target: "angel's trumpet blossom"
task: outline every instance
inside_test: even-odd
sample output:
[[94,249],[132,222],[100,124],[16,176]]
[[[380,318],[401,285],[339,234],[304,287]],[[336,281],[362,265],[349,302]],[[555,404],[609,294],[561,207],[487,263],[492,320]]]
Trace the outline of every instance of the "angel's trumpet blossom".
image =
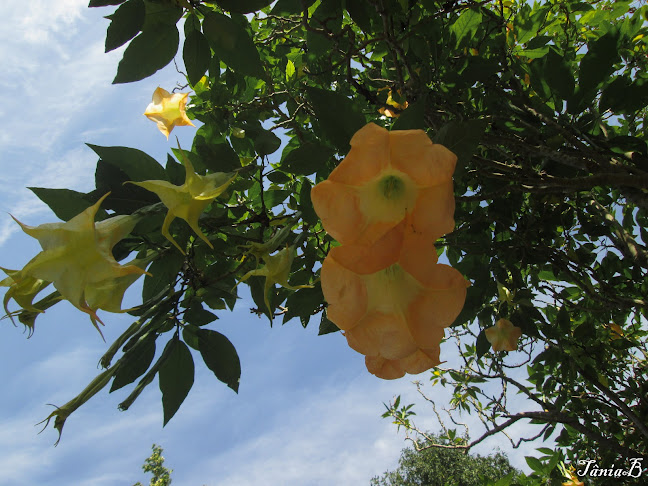
[[437,348],[444,336],[444,329],[452,324],[463,307],[468,283],[458,271],[446,265],[424,265],[407,271],[398,263],[373,273],[360,273],[345,267],[336,257],[345,250],[343,246],[333,248],[324,261],[321,272],[322,290],[328,304],[327,317],[344,331],[350,347],[366,356],[395,361],[405,359],[420,350],[432,350]]
[[140,275],[147,272],[134,265],[121,265],[113,258],[112,249],[115,244],[129,233],[138,221],[138,217],[128,216],[117,216],[95,224],[94,219],[99,207],[108,194],[106,194],[96,203],[65,223],[50,223],[32,227],[24,224],[16,220],[24,232],[38,240],[43,250],[21,270],[21,275],[53,283],[54,287],[58,290],[62,297],[84,312],[88,313],[95,327],[99,330],[97,323],[101,321],[96,314],[96,308],[92,308],[86,301],[85,289],[97,283],[131,275]]
[[504,319],[499,319],[494,326],[491,327],[484,330],[486,338],[491,344],[494,351],[513,351],[517,350],[517,343],[522,334],[522,330],[518,327],[514,326],[511,321]]
[[13,322],[13,316],[18,313],[12,313],[8,308],[9,301],[12,299],[24,310],[34,313],[41,313],[45,311],[37,308],[33,305],[33,300],[39,292],[50,284],[49,282],[26,275],[19,271],[11,270],[0,267],[0,269],[9,276],[0,282],[0,286],[5,286],[9,287],[3,300],[3,303],[6,314]]
[[427,350],[422,349],[418,349],[413,353],[404,358],[394,360],[390,360],[380,356],[365,357],[365,363],[369,372],[380,378],[388,380],[400,378],[407,374],[418,374],[442,363],[439,358],[440,354],[440,346],[435,348]]
[[247,272],[241,279],[239,283],[244,281],[253,276],[265,276],[264,295],[264,302],[272,317],[273,310],[270,305],[269,300],[269,294],[274,288],[275,284],[291,290],[295,290],[305,288],[312,288],[312,285],[303,285],[293,286],[288,283],[289,276],[295,254],[295,247],[287,247],[272,255],[266,254],[260,256],[264,262],[266,264],[260,268]]
[[128,182],[155,193],[168,209],[161,231],[166,238],[184,254],[186,253],[175,240],[169,231],[170,224],[177,217],[186,221],[192,229],[212,250],[213,246],[199,227],[198,220],[201,215],[209,204],[226,190],[229,185],[237,176],[233,173],[214,173],[203,176],[196,173],[188,158],[184,157],[184,163],[186,176],[184,184],[177,186],[163,180],[152,180],[140,182]]
[[355,244],[362,246],[371,245],[408,217],[410,230],[415,233],[427,235],[435,239],[454,229],[454,200],[452,178],[457,157],[443,145],[433,144],[423,130],[388,131],[370,122],[351,138],[351,151],[326,180],[313,187],[311,194],[313,205],[326,231],[343,245]]
[[151,103],[148,106],[144,114],[148,118],[157,123],[158,129],[168,138],[171,132],[175,126],[195,126],[186,115],[186,106],[189,94],[187,93],[181,93],[171,94],[159,86],[154,92]]

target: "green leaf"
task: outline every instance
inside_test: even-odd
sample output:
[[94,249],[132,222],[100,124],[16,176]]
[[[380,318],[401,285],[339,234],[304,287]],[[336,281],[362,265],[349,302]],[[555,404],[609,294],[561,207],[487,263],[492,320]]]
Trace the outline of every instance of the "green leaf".
[[282,203],[291,193],[290,191],[286,190],[268,190],[264,192],[264,202],[267,209],[272,208]]
[[231,342],[224,335],[212,330],[201,329],[197,332],[199,340],[199,350],[207,367],[213,372],[216,378],[238,393],[241,372],[240,361],[237,353]]
[[371,32],[371,15],[375,13],[375,9],[372,9],[370,4],[369,4],[364,0],[346,0],[345,7],[350,17],[358,26],[362,30],[367,33]]
[[[30,190],[42,201],[47,204],[57,217],[64,221],[68,221],[92,205],[92,201],[89,200],[86,194],[67,189],[56,189],[29,187]],[[103,209],[100,209],[96,219],[103,219],[108,216]]]
[[425,108],[425,99],[423,98],[409,105],[400,115],[392,126],[392,130],[399,130],[422,129],[428,128],[424,120]]
[[118,66],[118,72],[112,84],[126,83],[140,80],[150,76],[167,65],[174,57],[177,51],[179,42],[179,32],[175,25],[161,24],[156,30],[145,30],[132,41],[124,53],[123,57]]
[[194,363],[189,349],[185,343],[175,337],[168,342],[167,346],[171,346],[168,357],[162,364],[159,371],[159,387],[162,393],[162,399],[164,419],[165,426],[175,414],[185,399],[193,384],[194,380]]
[[320,89],[307,86],[306,91],[318,120],[320,129],[323,133],[334,145],[341,152],[348,152],[350,145],[350,140],[355,133],[367,123],[358,106],[350,99],[340,93]]
[[307,322],[324,301],[321,287],[318,283],[312,288],[306,288],[300,289],[290,295],[286,300],[286,306],[288,310],[284,316],[283,322],[285,323],[294,317],[304,318]]
[[214,314],[204,309],[199,301],[194,300],[191,305],[189,309],[184,313],[184,318],[187,322],[192,324],[196,326],[202,326],[210,323],[219,318]]
[[456,43],[455,47],[458,47],[463,39],[468,36],[472,39],[482,21],[482,16],[481,12],[471,9],[465,9],[450,28],[450,31],[455,34],[456,39]]
[[545,59],[544,70],[547,82],[551,90],[564,100],[569,99],[573,94],[575,86],[574,77],[568,64],[563,56],[558,54],[554,49],[550,49]]
[[197,84],[206,72],[211,58],[211,52],[207,40],[203,34],[196,30],[191,30],[186,36],[183,48],[183,58],[187,72],[187,75],[192,86]]
[[167,175],[166,179],[170,182],[175,185],[182,185],[185,181],[186,172],[183,165],[179,163],[169,154],[167,154],[166,175]]
[[100,7],[105,6],[118,5],[122,3],[127,0],[90,0],[89,3],[88,7],[92,8],[93,7]]
[[317,143],[306,142],[289,152],[283,158],[281,167],[283,171],[298,175],[309,175],[319,171],[325,168],[327,163],[334,153],[330,148]]
[[541,47],[533,49],[524,49],[520,47],[516,48],[512,52],[513,55],[519,55],[531,59],[536,59],[545,57],[549,51],[549,46],[544,46],[546,47]]
[[278,0],[272,9],[271,14],[280,16],[283,15],[299,14],[303,12],[303,10],[309,8],[316,0],[306,0],[305,2],[302,0]]
[[544,468],[541,461],[538,459],[534,457],[530,456],[525,456],[525,459],[529,467],[533,470],[537,472],[542,472]]
[[231,12],[242,14],[251,13],[260,10],[270,4],[275,0],[216,0],[216,3],[224,10]]
[[97,190],[93,191],[97,199],[110,191],[110,195],[106,198],[102,204],[102,208],[116,211],[122,214],[126,214],[131,213],[145,206],[157,203],[159,200],[156,195],[139,187],[132,184],[123,184],[130,179],[123,170],[102,159],[98,161],[95,173],[95,182]]
[[271,154],[278,150],[281,144],[281,140],[272,132],[267,130],[260,130],[256,133],[249,133],[253,141],[255,149],[258,155],[262,156]]
[[322,312],[322,316],[319,328],[318,335],[323,335],[339,331],[340,329],[331,321],[327,318],[326,311]]
[[464,122],[452,121],[443,126],[432,138],[434,143],[440,143],[457,155],[457,168],[454,176],[457,177],[463,172],[470,162],[488,125],[487,120],[476,120],[469,120]]
[[146,17],[143,31],[150,31],[154,33],[159,29],[163,29],[169,26],[175,26],[182,16],[184,9],[173,2],[175,1],[145,0],[146,10]]
[[300,191],[299,207],[302,212],[302,217],[304,221],[312,225],[315,225],[319,219],[314,209],[311,198],[311,191],[312,187],[310,181],[306,178],[302,181],[302,185]]
[[137,149],[118,146],[106,147],[89,144],[85,144],[90,148],[103,160],[120,169],[133,181],[158,180],[166,180],[166,173],[163,167],[154,159],[144,152]]
[[286,66],[285,72],[286,78],[286,80],[289,81],[294,77],[296,71],[295,68],[293,61],[289,60],[288,59]]
[[147,275],[144,281],[142,293],[142,301],[145,302],[159,293],[167,286],[174,283],[178,274],[180,271],[184,262],[184,256],[176,250],[167,253],[161,258],[153,262],[148,269],[151,276]]
[[619,59],[618,40],[618,34],[614,32],[608,32],[591,43],[588,44],[588,52],[581,58],[579,73],[579,86],[582,91],[592,97],[597,87],[601,84],[611,75],[614,70],[614,64]]
[[105,45],[105,52],[108,52],[123,45],[137,35],[141,30],[144,24],[146,10],[143,0],[129,0],[123,4],[110,16],[111,22],[107,30]]
[[261,78],[265,75],[258,52],[251,37],[245,29],[230,18],[222,14],[208,11],[203,22],[203,32],[209,41],[216,56],[235,71],[245,75]]
[[477,338],[476,343],[476,349],[477,357],[480,358],[488,352],[491,348],[491,344],[488,340],[484,331],[482,329]]
[[156,337],[156,333],[149,333],[138,341],[119,361],[120,365],[116,373],[110,389],[111,393],[133,382],[147,371],[152,362],[155,355],[156,345],[155,346]]
[[212,172],[230,172],[236,169],[241,169],[241,164],[240,159],[232,147],[227,141],[218,143],[209,142],[197,135],[194,141],[196,151],[201,161],[201,166],[205,167]]

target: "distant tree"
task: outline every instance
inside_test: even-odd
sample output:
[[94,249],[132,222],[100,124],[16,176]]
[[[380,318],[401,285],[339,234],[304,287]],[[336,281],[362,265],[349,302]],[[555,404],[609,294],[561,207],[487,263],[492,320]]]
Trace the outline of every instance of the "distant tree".
[[[506,455],[499,451],[488,456],[472,455],[457,449],[441,447],[445,445],[453,445],[449,438],[428,434],[433,439],[418,448],[410,447],[403,450],[396,470],[386,472],[380,477],[374,477],[371,481],[371,486],[481,486],[492,481],[496,481],[507,475],[517,476],[521,473],[511,466]],[[435,443],[435,447],[425,447]]]
[[[153,443],[152,448],[153,452],[150,457],[147,458],[142,468],[145,472],[154,474],[150,481],[149,486],[170,486],[172,482],[171,476],[170,476],[173,471],[164,467],[164,457],[162,456],[163,448]],[[132,486],[143,486],[139,481]]]

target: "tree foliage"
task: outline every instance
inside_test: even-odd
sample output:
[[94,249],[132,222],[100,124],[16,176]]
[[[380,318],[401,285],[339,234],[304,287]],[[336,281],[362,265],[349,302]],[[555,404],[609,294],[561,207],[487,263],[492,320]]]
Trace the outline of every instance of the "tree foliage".
[[[500,451],[487,456],[471,455],[453,448],[437,447],[430,447],[419,450],[410,447],[403,450],[396,470],[385,472],[381,477],[374,477],[371,481],[371,486],[482,486],[505,477],[513,479],[519,474],[510,464],[507,457]],[[430,441],[426,445],[446,446],[453,443],[446,438],[429,435]]]
[[[337,329],[327,320],[318,269],[333,242],[323,229],[310,200],[310,187],[327,177],[348,150],[350,137],[370,120],[392,129],[423,129],[459,156],[455,174],[456,230],[437,241],[437,248],[471,283],[464,308],[448,334],[456,338],[463,363],[461,369],[436,369],[431,384],[453,387],[452,409],[478,412],[490,436],[527,419],[538,426],[537,438],[553,438],[569,462],[579,457],[596,458],[603,467],[628,456],[648,458],[648,388],[646,360],[648,173],[645,115],[648,101],[647,8],[642,2],[600,0],[490,1],[381,0],[91,1],[90,7],[119,5],[110,17],[105,50],[128,44],[113,83],[141,81],[180,55],[184,61],[187,85],[193,90],[189,115],[200,124],[190,150],[174,149],[163,165],[135,148],[89,146],[97,153],[96,188],[86,193],[34,187],[34,193],[65,221],[110,192],[101,207],[112,215],[143,214],[148,216],[112,250],[119,261],[134,252],[152,259],[134,322],[100,360],[106,370],[77,397],[51,415],[59,432],[69,414],[113,380],[111,391],[139,380],[120,407],[126,410],[159,373],[166,423],[177,410],[193,382],[194,357],[199,355],[220,380],[237,391],[241,371],[237,353],[226,337],[205,326],[237,304],[237,281],[264,265],[262,256],[288,245],[298,251],[289,272],[290,286],[313,285],[296,291],[281,287],[265,292],[262,271],[247,279],[258,314],[285,322],[296,317],[305,326],[317,315],[321,334]],[[182,158],[187,157],[199,175],[235,172],[238,176],[201,216],[199,223],[210,244],[195,236],[181,219],[170,224],[170,232],[187,254],[183,256],[160,232],[166,210],[153,193],[124,182],[154,179],[182,185]],[[523,331],[518,353],[492,353],[483,330],[506,318]],[[22,323],[34,329],[35,311],[14,312]],[[518,409],[508,398],[517,392],[529,399],[528,409]],[[56,293],[34,304],[41,311],[56,303]],[[392,405],[391,412],[412,426],[402,409]],[[179,25],[185,30],[185,41],[179,52]],[[154,362],[156,345],[165,349]],[[282,152],[280,135],[288,140]]]
[[[164,457],[162,456],[163,448],[153,443],[152,450],[152,454],[146,460],[142,468],[144,472],[153,474],[149,484],[151,486],[170,486],[172,482],[171,474],[174,470],[170,470],[164,466]],[[143,486],[139,481],[132,486]]]

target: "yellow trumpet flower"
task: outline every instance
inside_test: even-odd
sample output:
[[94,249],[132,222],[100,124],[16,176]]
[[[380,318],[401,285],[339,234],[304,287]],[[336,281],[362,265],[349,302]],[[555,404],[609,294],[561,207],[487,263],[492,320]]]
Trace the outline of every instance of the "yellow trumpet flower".
[[294,290],[305,288],[312,288],[312,285],[305,285],[293,286],[288,283],[289,275],[295,254],[295,247],[287,247],[272,255],[266,254],[261,256],[265,264],[263,267],[247,272],[237,284],[244,281],[253,276],[265,276],[264,297],[264,302],[272,317],[273,310],[270,305],[269,300],[269,293],[274,287],[276,283],[287,289]]
[[9,276],[0,282],[0,286],[5,286],[9,287],[4,298],[3,303],[6,314],[13,321],[13,313],[8,310],[8,303],[12,298],[23,309],[35,313],[41,313],[45,311],[37,308],[33,305],[33,300],[38,293],[50,284],[49,282],[29,276],[24,275],[19,271],[11,270],[0,267],[0,269]]
[[494,326],[488,328],[484,331],[487,339],[491,344],[494,351],[513,351],[517,350],[517,342],[522,334],[522,330],[518,327],[514,326],[508,319],[499,319]]
[[139,276],[146,272],[134,265],[120,265],[112,256],[112,247],[132,230],[139,218],[131,216],[117,216],[95,224],[94,219],[99,207],[109,192],[93,205],[65,223],[50,223],[32,227],[24,224],[14,218],[25,232],[38,240],[43,250],[37,255],[20,271],[23,278],[29,277],[52,283],[62,296],[80,310],[89,314],[94,326],[99,330],[97,323],[101,321],[96,314],[97,308],[90,306],[86,299],[86,290],[99,283],[135,274]]
[[197,174],[188,158],[183,157],[186,175],[184,184],[177,186],[163,180],[154,180],[139,182],[127,182],[141,187],[156,194],[168,209],[161,231],[166,238],[184,254],[186,253],[178,244],[170,233],[169,228],[172,221],[177,217],[186,221],[193,230],[212,250],[213,246],[201,230],[198,224],[198,219],[209,204],[226,190],[229,185],[237,176],[233,173],[214,173],[204,176]]
[[158,129],[168,138],[171,132],[175,126],[195,126],[187,116],[185,111],[189,93],[181,93],[171,94],[159,86],[154,92],[151,103],[148,106],[144,114],[151,120],[157,123]]

